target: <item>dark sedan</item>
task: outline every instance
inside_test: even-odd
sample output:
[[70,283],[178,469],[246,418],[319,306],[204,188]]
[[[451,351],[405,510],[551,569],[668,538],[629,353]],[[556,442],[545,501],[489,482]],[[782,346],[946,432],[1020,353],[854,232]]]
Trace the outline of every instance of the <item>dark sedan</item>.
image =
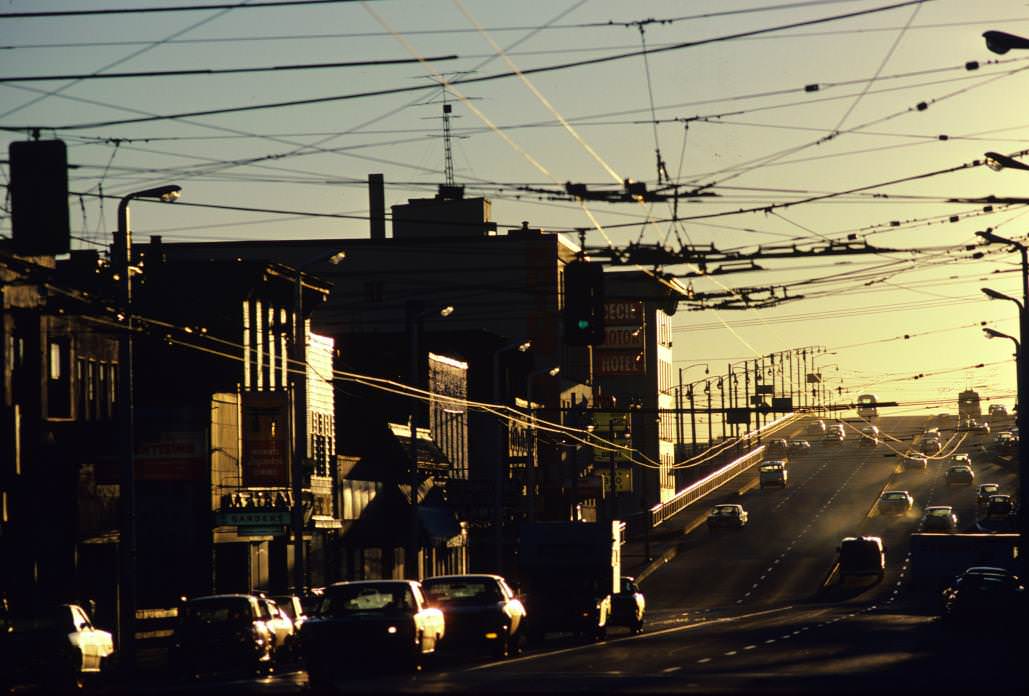
[[439,609],[429,607],[417,582],[404,580],[345,581],[326,587],[316,615],[308,618],[300,631],[301,648],[311,686],[318,688],[330,685],[332,679],[345,671],[380,665],[390,671],[418,671],[426,655],[434,653],[445,632],[444,615]]
[[967,465],[956,465],[948,468],[945,475],[945,480],[948,485],[971,485],[974,481],[974,473],[971,467]]
[[430,604],[443,611],[446,625],[446,636],[441,646],[446,652],[486,652],[499,659],[519,651],[526,633],[526,609],[501,576],[483,574],[443,576],[426,579],[421,585]]
[[958,526],[958,517],[951,506],[930,506],[925,509],[925,514],[922,521],[922,531],[937,531],[952,532],[957,530]]
[[878,501],[877,506],[878,512],[883,515],[904,515],[911,511],[914,505],[913,497],[906,491],[895,491],[884,492]]
[[619,591],[611,597],[611,614],[608,620],[608,626],[624,626],[629,628],[632,633],[640,633],[643,628],[646,606],[645,598],[633,577],[621,577]]
[[266,673],[271,670],[274,638],[263,618],[258,598],[251,595],[227,594],[193,598],[183,603],[179,608],[170,661],[174,672],[183,677],[192,677],[200,674],[229,672]]
[[954,583],[943,592],[944,610],[944,618],[955,623],[998,623],[1006,620],[1013,612],[1017,612],[1024,608],[1024,589],[1017,576],[1002,568],[980,566],[969,568],[956,579]]

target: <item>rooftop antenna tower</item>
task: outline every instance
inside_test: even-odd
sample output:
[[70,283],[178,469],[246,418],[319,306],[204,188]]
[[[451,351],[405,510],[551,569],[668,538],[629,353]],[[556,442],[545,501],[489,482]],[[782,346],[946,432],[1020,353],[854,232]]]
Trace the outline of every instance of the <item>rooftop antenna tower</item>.
[[445,184],[449,186],[454,185],[454,169],[452,148],[451,127],[451,118],[452,106],[447,100],[447,90],[444,84],[442,98],[443,130],[445,179]]

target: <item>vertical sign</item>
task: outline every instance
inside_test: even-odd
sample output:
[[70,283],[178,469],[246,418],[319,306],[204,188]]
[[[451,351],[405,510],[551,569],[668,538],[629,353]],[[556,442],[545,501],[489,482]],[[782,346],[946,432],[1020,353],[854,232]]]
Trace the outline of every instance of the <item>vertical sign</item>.
[[284,486],[289,484],[288,448],[289,438],[289,404],[288,395],[286,391],[258,392],[243,392],[243,448],[242,477],[244,486]]
[[605,341],[594,348],[594,371],[597,376],[644,375],[646,371],[644,306],[642,302],[633,300],[613,300],[604,303]]

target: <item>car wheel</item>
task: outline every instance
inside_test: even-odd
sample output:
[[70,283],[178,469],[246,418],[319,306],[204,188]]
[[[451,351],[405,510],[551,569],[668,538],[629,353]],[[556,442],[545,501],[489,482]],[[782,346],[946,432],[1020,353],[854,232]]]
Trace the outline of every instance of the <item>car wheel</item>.
[[634,621],[630,627],[630,632],[634,635],[642,634],[644,622],[642,618]]

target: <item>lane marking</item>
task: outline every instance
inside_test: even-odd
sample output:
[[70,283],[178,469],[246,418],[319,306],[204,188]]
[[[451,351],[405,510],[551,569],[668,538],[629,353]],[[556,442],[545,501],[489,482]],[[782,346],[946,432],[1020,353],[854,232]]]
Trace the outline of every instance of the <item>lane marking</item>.
[[744,646],[743,650],[746,651],[754,650],[757,646],[752,644],[750,645]]
[[710,662],[712,658],[702,658],[697,660],[698,663],[705,663]]
[[671,667],[663,669],[662,672],[667,674],[675,672],[680,670],[683,668],[680,666],[673,666],[675,667]]

